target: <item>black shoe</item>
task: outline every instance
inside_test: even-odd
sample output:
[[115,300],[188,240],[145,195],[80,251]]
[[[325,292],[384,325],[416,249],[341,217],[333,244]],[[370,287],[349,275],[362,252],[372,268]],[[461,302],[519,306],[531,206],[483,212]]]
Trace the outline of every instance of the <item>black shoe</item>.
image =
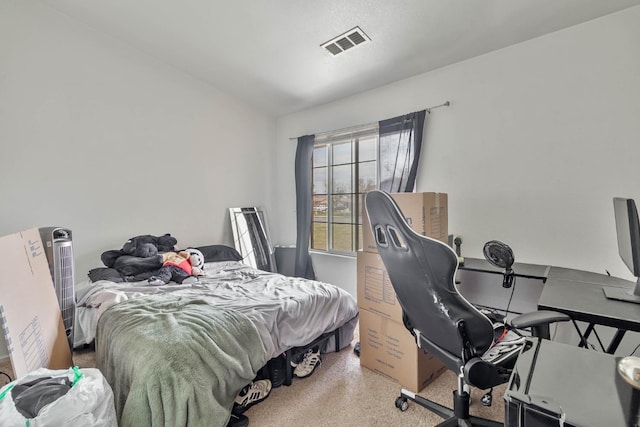
[[357,342],[354,347],[354,352],[359,358],[360,356],[360,342]]
[[247,416],[234,414],[232,413],[229,421],[226,427],[247,427],[249,424],[249,420]]

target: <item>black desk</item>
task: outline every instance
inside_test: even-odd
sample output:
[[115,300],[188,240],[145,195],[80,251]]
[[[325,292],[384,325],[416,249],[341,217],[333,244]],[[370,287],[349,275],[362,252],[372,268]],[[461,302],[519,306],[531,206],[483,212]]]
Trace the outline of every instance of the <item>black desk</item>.
[[[551,267],[542,265],[521,263],[514,263],[512,267],[515,277],[519,277],[537,279],[545,281]],[[484,259],[468,258],[465,257],[463,265],[459,265],[460,270],[472,271],[502,275],[504,273],[504,269],[496,267]]]
[[[606,348],[597,336],[601,348],[608,353],[615,352],[626,331],[640,331],[640,304],[607,299],[602,291],[603,286],[633,288],[635,284],[625,280],[601,274],[557,267],[551,267],[538,303],[538,309],[558,311],[569,315],[574,321],[574,326],[587,339],[591,333],[595,331],[595,325],[603,325],[618,329]],[[586,330],[581,332],[575,321],[581,321],[589,323]],[[586,342],[582,341],[579,346],[586,346]]]
[[[602,274],[573,269],[535,264],[515,263],[512,268],[515,276],[541,280],[544,284],[538,303],[538,309],[562,312],[570,316],[577,331],[581,338],[579,346],[586,347],[586,341],[593,332],[604,352],[614,353],[627,331],[635,331],[640,332],[640,304],[607,299],[602,291],[603,286],[634,289],[635,284],[626,280]],[[474,271],[502,275],[503,270],[494,266],[483,259],[465,258],[463,265],[459,266],[460,270]],[[595,329],[596,324],[615,328],[616,332],[609,344],[605,347]],[[578,327],[577,320],[588,324],[584,332]]]
[[512,288],[502,288],[504,269],[496,267],[484,259],[466,257],[463,265],[459,265],[459,269],[456,278],[461,293],[477,307],[499,312],[509,318],[516,315],[537,310],[536,305],[543,287],[549,267],[541,265],[520,263],[513,264]]
[[[585,427],[626,426],[638,416],[630,412],[637,410],[637,406],[633,409],[632,400],[640,398],[640,393],[623,380],[617,372],[616,367],[620,358],[607,354],[591,351],[560,343],[544,340],[528,339],[516,363],[504,396],[505,404],[505,425],[511,427],[528,426],[581,426]],[[560,419],[564,419],[564,424],[560,424]]]

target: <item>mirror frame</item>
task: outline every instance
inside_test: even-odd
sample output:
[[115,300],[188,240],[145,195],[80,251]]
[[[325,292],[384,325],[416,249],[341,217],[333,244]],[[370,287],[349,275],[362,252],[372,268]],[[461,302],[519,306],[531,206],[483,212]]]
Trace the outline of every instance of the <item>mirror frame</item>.
[[265,209],[261,207],[237,207],[229,209],[234,245],[243,258],[242,262],[250,266],[264,271],[277,272],[276,262],[274,250],[268,229]]

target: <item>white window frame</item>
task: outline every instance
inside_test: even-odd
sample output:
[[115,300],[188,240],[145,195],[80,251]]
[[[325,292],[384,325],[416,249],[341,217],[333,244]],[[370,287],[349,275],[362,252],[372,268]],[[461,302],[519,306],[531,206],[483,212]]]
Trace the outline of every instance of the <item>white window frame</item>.
[[[356,251],[361,250],[362,235],[360,236],[363,223],[362,218],[357,215],[359,211],[362,215],[366,215],[364,208],[361,204],[361,198],[365,193],[360,193],[359,182],[359,170],[360,160],[358,156],[360,139],[375,138],[375,157],[373,161],[375,174],[375,188],[379,188],[379,145],[378,124],[376,123],[342,131],[329,132],[315,138],[314,149],[327,145],[327,167],[326,193],[315,193],[312,184],[312,201],[316,194],[327,197],[327,210],[326,221],[316,221],[314,217],[314,209],[312,209],[310,247],[310,251],[322,253],[351,256],[355,256]],[[334,221],[333,197],[342,193],[333,193],[333,165],[333,154],[332,145],[350,141],[352,145],[352,157],[350,163],[343,163],[353,165],[351,177],[351,193],[345,193],[352,195],[352,222],[348,223]],[[333,224],[350,224],[352,228],[352,239],[353,251],[334,249],[332,228]],[[326,223],[326,249],[314,247],[314,223]],[[312,157],[312,175],[314,170],[314,161]]]

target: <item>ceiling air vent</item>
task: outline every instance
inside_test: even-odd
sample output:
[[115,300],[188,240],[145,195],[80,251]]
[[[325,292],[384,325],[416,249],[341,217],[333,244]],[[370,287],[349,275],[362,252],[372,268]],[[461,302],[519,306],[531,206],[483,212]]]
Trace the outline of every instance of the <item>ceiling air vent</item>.
[[339,36],[321,45],[325,49],[335,56],[349,49],[369,41],[371,39],[358,27],[356,27]]

